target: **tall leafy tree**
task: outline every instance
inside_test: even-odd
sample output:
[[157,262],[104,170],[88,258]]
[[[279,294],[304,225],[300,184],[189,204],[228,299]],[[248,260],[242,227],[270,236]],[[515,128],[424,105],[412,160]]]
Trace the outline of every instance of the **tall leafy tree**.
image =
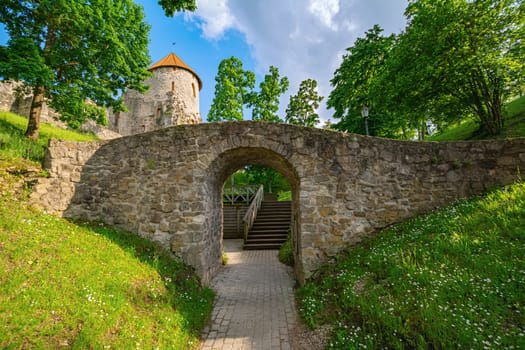
[[241,60],[233,56],[229,58],[222,60],[218,68],[218,72],[216,77],[215,94],[213,101],[208,114],[207,120],[211,122],[216,121],[224,121],[243,120],[243,114],[244,106],[247,102],[249,96],[255,84],[255,74],[250,71],[245,71]]
[[358,38],[352,47],[347,48],[340,67],[335,72],[331,84],[334,88],[327,101],[327,107],[335,109],[334,117],[338,119],[349,118],[354,118],[357,113],[360,117],[360,111],[363,105],[369,105],[374,96],[371,90],[378,73],[382,69],[389,50],[392,48],[392,40],[381,35],[383,30],[377,24],[373,28],[367,31],[364,38]]
[[62,115],[62,119],[74,128],[89,119],[102,123],[106,123],[105,107],[111,107],[115,110],[123,110],[124,106],[118,95],[123,89],[130,88],[143,92],[146,88],[142,82],[150,75],[146,69],[150,59],[147,50],[149,27],[144,21],[143,9],[129,0],[108,1],[104,0],[77,1],[55,0],[40,1],[18,0],[4,0],[0,12],[0,22],[4,24],[10,37],[7,46],[0,46],[0,77],[22,81],[34,90],[26,136],[34,140],[38,138],[41,111],[44,100],[48,97],[50,105]]
[[384,76],[383,82],[391,84],[391,90],[397,93],[390,95],[391,103],[396,103],[420,115],[430,110],[433,114],[447,114],[452,116],[457,112],[470,113],[476,117],[483,132],[493,135],[498,134],[503,126],[502,104],[505,98],[516,91],[523,82],[522,78],[524,69],[523,35],[525,20],[525,6],[523,2],[514,0],[452,0],[446,1],[410,0],[406,12],[408,19],[407,29],[402,35],[391,56],[395,58],[389,64],[390,73]]
[[251,93],[248,100],[248,104],[252,109],[252,119],[255,120],[275,122],[280,122],[281,120],[277,114],[279,107],[279,97],[287,91],[289,84],[288,77],[280,77],[278,68],[270,65],[269,74],[266,74],[263,81],[259,84],[259,92],[255,92]]
[[310,127],[315,127],[319,122],[319,116],[317,113],[320,103],[324,97],[319,95],[317,91],[317,81],[313,79],[308,79],[301,82],[297,94],[290,97],[290,101],[286,110],[286,115],[285,119],[287,123],[292,124]]
[[382,35],[383,29],[376,25],[366,32],[364,38],[358,38],[352,47],[347,48],[347,53],[343,56],[343,60],[340,66],[335,72],[331,84],[334,88],[330,94],[327,103],[327,107],[335,109],[334,117],[341,120],[334,126],[341,130],[357,133],[365,133],[364,123],[361,114],[362,107],[366,105],[370,108],[369,122],[371,134],[378,136],[394,136],[402,127],[403,119],[397,117],[385,107],[384,92],[379,90],[383,87],[377,84],[378,78],[386,66],[390,53],[395,42],[395,35],[386,37]]

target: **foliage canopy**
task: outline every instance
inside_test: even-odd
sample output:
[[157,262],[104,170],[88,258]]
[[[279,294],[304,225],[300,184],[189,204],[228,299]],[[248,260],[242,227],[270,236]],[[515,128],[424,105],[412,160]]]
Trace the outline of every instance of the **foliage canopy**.
[[503,125],[502,103],[523,87],[523,75],[525,68],[525,53],[523,42],[525,35],[525,6],[523,2],[514,0],[454,0],[448,1],[410,0],[405,14],[408,21],[405,31],[399,35],[386,37],[380,35],[381,29],[376,25],[366,33],[365,38],[358,38],[352,47],[348,48],[341,65],[336,71],[332,80],[333,89],[327,105],[335,109],[335,118],[341,118],[338,128],[354,132],[362,132],[358,116],[358,106],[366,101],[372,105],[370,119],[375,129],[375,134],[381,136],[394,136],[402,132],[406,138],[408,129],[419,128],[428,119],[438,126],[457,121],[459,116],[475,118],[483,132],[490,135],[499,134]]
[[383,29],[376,25],[367,32],[364,38],[359,38],[355,41],[354,46],[347,49],[347,53],[343,57],[343,61],[335,73],[331,83],[334,89],[330,94],[327,103],[327,107],[335,109],[334,117],[342,120],[335,126],[340,129],[358,133],[366,133],[361,112],[363,106],[368,106],[370,111],[370,118],[371,134],[378,136],[393,136],[390,130],[396,130],[401,119],[389,118],[389,113],[377,91],[376,83],[385,68],[385,63],[389,56],[395,41],[394,34],[388,37],[382,36]]
[[243,120],[243,109],[255,84],[255,75],[253,72],[244,70],[242,61],[233,56],[227,59],[223,59],[220,63],[218,68],[218,72],[216,76],[215,95],[208,114],[207,120],[211,122],[218,121],[226,121]]
[[277,114],[279,107],[279,97],[288,90],[289,82],[287,77],[280,77],[278,68],[270,65],[269,74],[266,74],[263,81],[259,84],[260,91],[251,93],[248,98],[248,104],[252,109],[252,120],[268,121],[275,122],[280,122],[281,120]]
[[4,24],[10,38],[6,46],[0,46],[0,76],[6,79],[13,79],[22,81],[33,89],[34,94],[26,136],[37,140],[42,106],[45,99],[49,99],[50,106],[62,114],[62,119],[72,127],[77,127],[88,119],[92,119],[103,125],[106,121],[104,107],[110,107],[116,111],[125,109],[119,95],[125,89],[133,89],[143,92],[146,88],[142,83],[149,75],[147,69],[149,58],[147,46],[150,26],[144,21],[143,7],[134,4],[132,0],[93,0],[86,2],[60,0],[35,1],[23,0],[4,0],[0,12],[0,22]]
[[320,103],[324,97],[319,95],[317,91],[317,81],[313,79],[306,79],[300,83],[298,91],[296,95],[290,96],[290,100],[286,112],[286,122],[290,124],[300,125],[308,127],[315,127],[315,125],[319,123],[319,115],[316,113]]

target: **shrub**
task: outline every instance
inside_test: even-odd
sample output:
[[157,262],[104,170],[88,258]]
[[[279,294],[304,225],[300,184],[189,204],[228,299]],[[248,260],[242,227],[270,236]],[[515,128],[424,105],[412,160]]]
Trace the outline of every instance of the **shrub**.
[[278,255],[279,261],[286,265],[291,266],[295,265],[294,264],[293,247],[290,234],[289,232],[287,241],[280,247]]

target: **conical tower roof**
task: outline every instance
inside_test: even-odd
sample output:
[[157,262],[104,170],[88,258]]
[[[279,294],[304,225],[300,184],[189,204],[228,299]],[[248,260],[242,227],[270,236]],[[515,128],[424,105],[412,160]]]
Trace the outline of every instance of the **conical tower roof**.
[[158,68],[165,67],[174,67],[183,69],[188,71],[194,75],[197,79],[199,83],[199,90],[203,89],[202,88],[202,82],[200,78],[193,69],[192,69],[185,63],[174,53],[170,53],[159,61],[147,69],[150,71],[152,71]]

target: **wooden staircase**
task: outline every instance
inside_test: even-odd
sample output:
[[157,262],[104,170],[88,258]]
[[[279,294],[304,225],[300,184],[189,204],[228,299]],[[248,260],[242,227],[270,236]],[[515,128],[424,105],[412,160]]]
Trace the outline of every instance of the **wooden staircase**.
[[244,245],[245,250],[279,249],[282,244],[286,241],[291,220],[291,201],[286,201],[263,200],[257,216],[251,229],[248,233],[247,239]]

